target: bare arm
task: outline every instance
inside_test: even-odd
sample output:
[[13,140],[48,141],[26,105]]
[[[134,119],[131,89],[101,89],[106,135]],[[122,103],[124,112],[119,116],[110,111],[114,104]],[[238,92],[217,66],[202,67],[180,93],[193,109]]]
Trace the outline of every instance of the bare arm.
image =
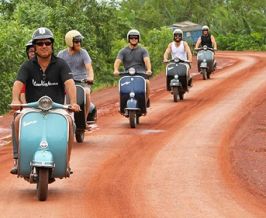
[[76,94],[76,87],[73,79],[69,79],[64,82],[66,93],[69,97],[71,106],[74,111],[79,111],[80,109],[79,105],[77,105]]
[[187,58],[190,63],[192,63],[192,55],[191,50],[187,42],[184,42],[184,44],[185,50],[187,54]]
[[195,49],[199,48],[199,47],[201,43],[201,37],[199,37],[196,43],[195,48]]
[[165,62],[168,61],[169,54],[171,53],[171,43],[169,43],[167,48],[166,48],[163,58],[164,56],[164,60]]
[[217,50],[217,44],[215,39],[211,34],[211,41],[214,49]]
[[12,103],[16,104],[21,103],[20,100],[20,96],[21,90],[23,86],[23,83],[20,81],[16,80],[13,85],[12,92]]
[[146,65],[146,70],[147,72],[151,72],[151,62],[149,57],[145,57],[144,59],[145,67]]
[[119,73],[119,67],[122,62],[120,59],[116,59],[114,63],[114,70],[113,74],[116,75],[120,74]]
[[87,64],[85,64],[86,69],[87,73],[87,76],[89,81],[93,81],[94,79],[94,73],[93,68],[91,63]]

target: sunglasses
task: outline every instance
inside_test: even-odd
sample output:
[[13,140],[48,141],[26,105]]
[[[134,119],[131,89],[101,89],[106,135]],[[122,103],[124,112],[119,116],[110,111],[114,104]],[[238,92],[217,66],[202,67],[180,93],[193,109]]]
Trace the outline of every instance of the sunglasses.
[[182,34],[174,34],[174,37],[178,37],[181,38],[182,36]]
[[73,40],[73,43],[77,43],[75,44],[80,43],[81,43],[81,40]]
[[137,36],[130,36],[129,39],[135,39],[136,40],[140,38]]
[[45,46],[49,46],[53,43],[50,41],[41,41],[34,43],[38,46],[42,46],[47,45]]

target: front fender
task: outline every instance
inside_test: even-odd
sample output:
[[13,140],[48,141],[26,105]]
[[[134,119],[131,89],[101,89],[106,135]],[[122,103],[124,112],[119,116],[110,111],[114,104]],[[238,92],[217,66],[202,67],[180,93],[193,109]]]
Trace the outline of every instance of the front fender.
[[181,84],[179,80],[173,79],[170,81],[170,85],[171,87],[176,86],[181,86]]
[[207,68],[205,69],[209,68],[207,66],[207,62],[201,62],[200,67],[201,68]]
[[131,98],[131,100],[130,98],[127,102],[127,105],[125,109],[138,109],[138,103],[136,99]]
[[53,155],[50,151],[46,150],[39,150],[35,152],[31,164],[34,167],[42,167],[53,168],[54,166],[54,160]]

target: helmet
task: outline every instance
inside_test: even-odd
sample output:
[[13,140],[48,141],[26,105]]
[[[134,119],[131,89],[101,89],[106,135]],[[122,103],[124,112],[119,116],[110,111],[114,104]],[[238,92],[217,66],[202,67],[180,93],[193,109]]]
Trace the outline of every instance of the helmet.
[[180,29],[175,29],[173,32],[173,36],[175,36],[177,34],[181,34],[181,40],[183,37],[183,31]]
[[32,40],[29,40],[25,46],[26,48],[26,53],[29,49],[29,48],[33,46]]
[[78,40],[83,40],[84,38],[79,31],[75,30],[71,30],[67,32],[65,36],[65,42],[67,46],[72,47],[73,47],[73,40],[75,40],[76,38],[76,40],[80,39]]
[[135,29],[131,29],[127,34],[127,40],[129,43],[129,37],[132,36],[138,36],[139,38],[138,42],[139,40],[140,42],[141,35],[140,37],[140,32],[139,31]]
[[202,27],[202,31],[206,30],[209,31],[209,27],[206,25],[205,25]]
[[50,29],[49,29],[45,27],[41,27],[39,28],[33,33],[32,37],[32,41],[33,45],[36,41],[36,40],[41,39],[51,39],[52,41],[53,42],[54,42],[54,38],[53,34]]

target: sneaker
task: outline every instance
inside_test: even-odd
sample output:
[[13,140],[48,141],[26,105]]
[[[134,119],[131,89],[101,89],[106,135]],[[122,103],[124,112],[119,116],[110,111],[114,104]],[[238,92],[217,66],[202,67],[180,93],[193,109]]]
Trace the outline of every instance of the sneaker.
[[14,165],[10,171],[11,174],[17,174],[18,172],[17,160],[15,160],[14,163]]

